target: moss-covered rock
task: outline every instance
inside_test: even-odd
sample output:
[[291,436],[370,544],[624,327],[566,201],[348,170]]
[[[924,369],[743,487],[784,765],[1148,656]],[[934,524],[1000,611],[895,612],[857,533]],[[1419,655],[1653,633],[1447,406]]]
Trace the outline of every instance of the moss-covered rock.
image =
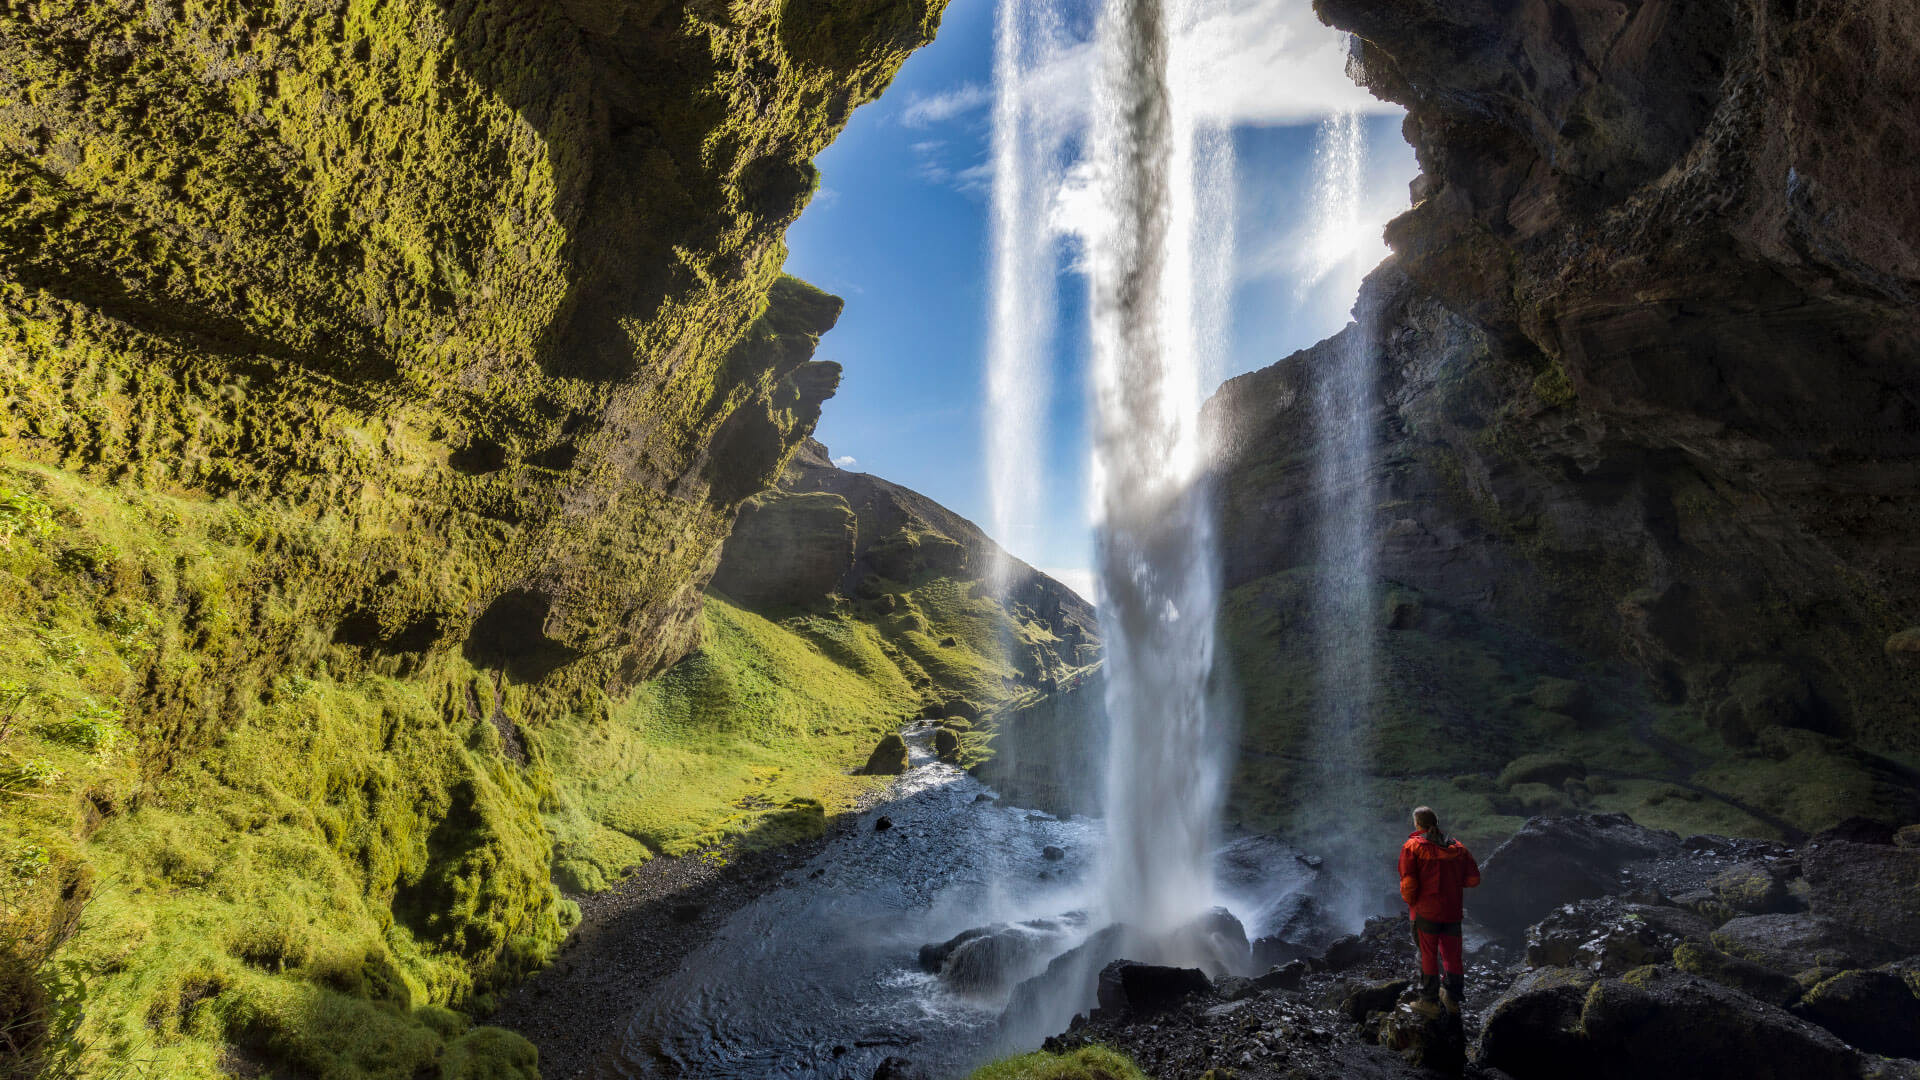
[[1705,978],[1778,1006],[1790,1006],[1801,996],[1802,988],[1796,980],[1762,965],[1724,953],[1701,942],[1685,942],[1674,949],[1673,964],[1679,970]]
[[934,732],[934,747],[939,760],[951,762],[958,759],[961,746],[960,733],[951,727],[941,726]]
[[880,776],[893,776],[902,775],[910,769],[909,750],[902,737],[895,732],[884,736],[875,747],[862,771],[863,775]]

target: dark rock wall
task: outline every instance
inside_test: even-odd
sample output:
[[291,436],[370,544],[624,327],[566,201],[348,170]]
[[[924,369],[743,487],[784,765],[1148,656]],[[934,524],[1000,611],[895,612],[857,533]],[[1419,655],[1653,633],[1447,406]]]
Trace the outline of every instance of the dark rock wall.
[[[1226,430],[1227,582],[1277,596],[1274,574],[1311,571],[1300,525],[1310,516],[1311,382],[1338,349],[1371,349],[1381,367],[1375,534],[1386,591],[1380,627],[1486,640],[1515,686],[1482,694],[1451,685],[1418,706],[1444,738],[1429,756],[1462,768],[1568,737],[1515,718],[1534,674],[1580,678],[1620,717],[1620,742],[1655,716],[1690,716],[1715,738],[1686,746],[1640,739],[1667,762],[1623,767],[1666,776],[1755,753],[1783,760],[1808,746],[1873,755],[1843,794],[1820,808],[1775,806],[1805,828],[1911,797],[1914,774],[1896,760],[1920,751],[1920,673],[1896,636],[1920,621],[1920,288],[1920,11],[1905,3],[1429,2],[1425,0],[1316,0],[1323,19],[1356,35],[1352,73],[1377,94],[1408,107],[1405,129],[1422,166],[1410,210],[1387,228],[1394,256],[1370,279],[1345,334],[1226,386],[1215,403]],[[1288,617],[1266,613],[1268,642],[1288,640]],[[1460,684],[1459,665],[1414,675]],[[1410,675],[1390,644],[1388,681]],[[1246,658],[1284,654],[1285,644],[1254,646]]]

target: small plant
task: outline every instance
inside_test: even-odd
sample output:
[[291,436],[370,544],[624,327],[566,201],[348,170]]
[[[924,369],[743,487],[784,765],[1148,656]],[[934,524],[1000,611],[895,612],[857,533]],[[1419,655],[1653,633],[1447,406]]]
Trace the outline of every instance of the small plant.
[[0,766],[0,793],[16,793],[39,787],[48,787],[57,783],[64,773],[50,761],[42,757]]
[[87,654],[85,646],[74,633],[46,627],[37,627],[32,631],[43,652],[42,662],[45,666],[62,669],[77,673]]
[[118,709],[89,700],[72,716],[49,722],[41,727],[41,732],[52,740],[95,752],[106,753],[125,740],[128,735],[123,725],[123,716]]
[[137,610],[104,612],[99,617],[100,625],[113,637],[115,650],[127,659],[153,652],[156,647],[151,639],[159,630],[159,618],[150,606],[142,605]]
[[43,845],[24,845],[6,856],[5,867],[8,874],[14,879],[20,881],[28,881],[36,879],[46,872],[50,865],[49,853]]
[[55,530],[56,524],[50,507],[42,500],[28,493],[0,485],[0,549],[9,548],[16,537],[37,538],[48,536]]
[[26,684],[17,680],[0,680],[0,742],[4,742],[11,734],[25,705],[37,692]]

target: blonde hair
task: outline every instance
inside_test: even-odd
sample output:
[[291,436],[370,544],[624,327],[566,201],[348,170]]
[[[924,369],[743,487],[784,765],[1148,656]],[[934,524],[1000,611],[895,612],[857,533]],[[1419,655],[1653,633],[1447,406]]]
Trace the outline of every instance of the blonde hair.
[[1412,819],[1416,828],[1424,832],[1439,832],[1439,826],[1436,812],[1428,806],[1420,806],[1413,809]]

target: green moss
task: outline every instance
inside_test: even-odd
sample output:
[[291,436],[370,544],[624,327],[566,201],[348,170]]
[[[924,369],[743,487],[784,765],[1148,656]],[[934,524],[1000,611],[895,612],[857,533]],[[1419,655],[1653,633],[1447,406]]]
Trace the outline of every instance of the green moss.
[[1008,1059],[981,1067],[970,1074],[968,1080],[1150,1080],[1128,1057],[1103,1047],[1089,1046],[1064,1054],[1038,1052]]

